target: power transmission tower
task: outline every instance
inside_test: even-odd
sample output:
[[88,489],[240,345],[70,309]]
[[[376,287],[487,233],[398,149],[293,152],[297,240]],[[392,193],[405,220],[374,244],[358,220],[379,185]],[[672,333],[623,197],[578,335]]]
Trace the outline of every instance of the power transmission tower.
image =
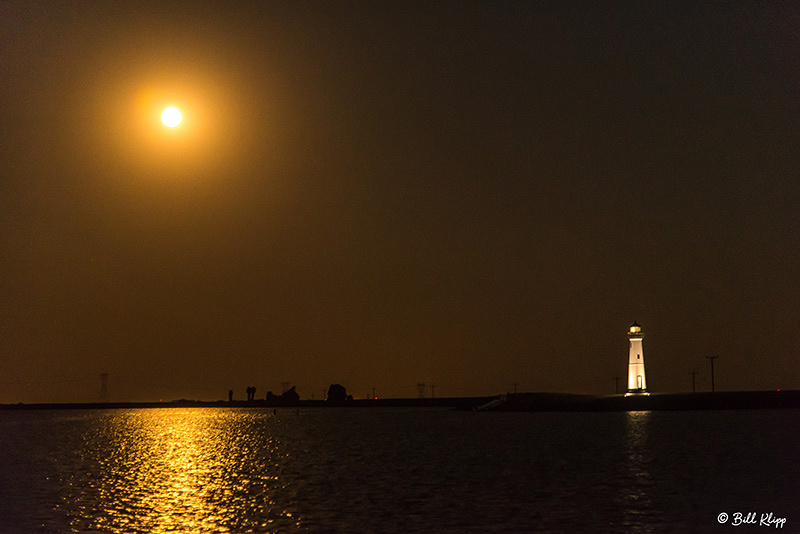
[[99,402],[104,403],[109,403],[109,396],[107,384],[108,378],[108,373],[100,373],[101,385]]
[[706,358],[710,360],[711,364],[711,374],[712,392],[716,391],[715,390],[714,369],[714,360],[718,358],[718,356],[706,356]]

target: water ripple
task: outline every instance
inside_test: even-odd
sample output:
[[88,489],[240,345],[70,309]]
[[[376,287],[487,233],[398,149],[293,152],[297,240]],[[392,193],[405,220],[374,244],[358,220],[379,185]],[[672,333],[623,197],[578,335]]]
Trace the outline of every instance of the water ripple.
[[745,503],[786,515],[800,490],[800,465],[792,460],[800,439],[795,412],[730,413],[478,414],[431,410],[347,410],[329,409],[277,412],[255,409],[164,409],[154,410],[18,413],[0,412],[0,534],[88,532],[109,534],[187,532],[195,533],[360,532],[402,533],[537,532],[648,532],[701,531],[732,503]]

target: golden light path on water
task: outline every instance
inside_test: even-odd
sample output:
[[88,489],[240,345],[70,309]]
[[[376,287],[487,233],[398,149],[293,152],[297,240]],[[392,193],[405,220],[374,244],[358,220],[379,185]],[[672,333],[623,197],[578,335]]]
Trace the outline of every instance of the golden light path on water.
[[[653,512],[652,491],[655,482],[651,474],[651,464],[653,460],[649,435],[653,417],[653,412],[647,411],[630,411],[624,413],[624,455],[625,475],[629,483],[624,485],[619,493],[620,507],[624,514],[623,524],[627,530],[635,530],[635,526],[652,525],[656,520],[651,516]],[[648,527],[643,530],[648,533],[652,528]]]
[[105,423],[83,438],[93,465],[81,473],[95,472],[95,476],[84,479],[79,475],[70,484],[70,494],[66,500],[72,502],[77,512],[70,522],[73,529],[117,533],[145,532],[157,534],[167,532],[261,532],[297,526],[297,519],[290,509],[296,502],[294,489],[283,482],[282,472],[291,462],[280,441],[280,421],[269,412],[255,413],[199,409],[159,409],[109,413]]

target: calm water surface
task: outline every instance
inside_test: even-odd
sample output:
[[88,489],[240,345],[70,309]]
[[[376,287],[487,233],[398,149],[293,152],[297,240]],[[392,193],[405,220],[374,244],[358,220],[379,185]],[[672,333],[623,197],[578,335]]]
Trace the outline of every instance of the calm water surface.
[[190,408],[92,411],[0,412],[0,533],[100,532],[104,533],[393,532],[765,532],[765,526],[718,524],[719,513],[758,512],[788,519],[782,531],[800,532],[800,411],[572,413],[473,413],[434,409],[334,409],[282,410]]

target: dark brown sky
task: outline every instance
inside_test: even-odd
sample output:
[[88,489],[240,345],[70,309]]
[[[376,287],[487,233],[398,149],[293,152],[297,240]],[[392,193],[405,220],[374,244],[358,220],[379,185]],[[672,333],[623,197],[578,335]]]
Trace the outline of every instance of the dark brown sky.
[[[594,393],[613,392],[615,376],[627,372],[627,327],[635,320],[644,326],[648,385],[654,391],[690,391],[692,369],[699,370],[698,387],[711,386],[707,355],[715,355],[718,389],[800,388],[800,215],[800,106],[800,7],[791,2],[281,2],[101,2],[5,2],[0,5],[0,402],[97,401],[101,372],[108,372],[112,400],[217,399],[255,384],[258,397],[290,381],[305,399],[338,381],[359,397],[374,387],[381,396],[416,396],[416,383],[435,384],[439,395],[484,395],[519,389]],[[171,102],[184,109],[184,125],[170,133],[158,124],[158,113]]]

